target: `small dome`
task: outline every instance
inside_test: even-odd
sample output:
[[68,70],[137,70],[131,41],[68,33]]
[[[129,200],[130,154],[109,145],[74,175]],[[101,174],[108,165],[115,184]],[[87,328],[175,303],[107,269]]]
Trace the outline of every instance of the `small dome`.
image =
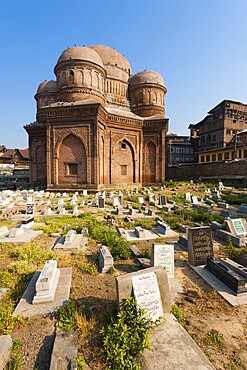
[[57,86],[56,81],[52,80],[46,80],[41,83],[40,84],[37,90],[37,93],[53,93],[57,91]]
[[98,54],[101,58],[105,66],[110,65],[119,67],[129,73],[131,72],[131,67],[128,61],[124,56],[114,49],[110,47],[102,45],[94,45],[88,47],[93,50],[98,53]]
[[159,73],[149,70],[144,70],[144,71],[137,73],[134,75],[130,77],[129,82],[130,87],[135,85],[148,83],[162,85],[160,86],[164,86],[164,81],[162,77]]
[[57,62],[57,64],[64,61],[75,60],[79,60],[91,62],[96,64],[104,68],[103,63],[99,55],[93,50],[87,47],[79,46],[74,46],[72,47],[67,49],[62,53]]

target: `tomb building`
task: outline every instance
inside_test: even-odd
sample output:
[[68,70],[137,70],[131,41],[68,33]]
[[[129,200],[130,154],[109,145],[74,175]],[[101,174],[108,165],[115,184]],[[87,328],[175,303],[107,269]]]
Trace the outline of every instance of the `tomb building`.
[[160,74],[149,69],[132,75],[130,64],[127,59],[113,48],[100,45],[92,46],[73,46],[62,52],[54,69],[56,79],[42,82],[39,86],[35,97],[37,104],[37,110],[36,121],[25,126],[29,137],[31,185],[44,185],[50,190],[66,191],[83,189],[100,190],[109,188],[138,187],[143,185],[160,184],[164,183],[165,177],[165,138],[168,127],[168,120],[165,116],[164,99],[167,90]]

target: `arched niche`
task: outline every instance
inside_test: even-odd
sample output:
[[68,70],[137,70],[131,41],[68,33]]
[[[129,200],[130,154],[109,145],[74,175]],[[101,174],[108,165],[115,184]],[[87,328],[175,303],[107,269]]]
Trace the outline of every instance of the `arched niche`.
[[57,180],[58,184],[87,184],[87,158],[85,146],[81,140],[73,134],[70,134],[63,139],[58,148],[57,163]]

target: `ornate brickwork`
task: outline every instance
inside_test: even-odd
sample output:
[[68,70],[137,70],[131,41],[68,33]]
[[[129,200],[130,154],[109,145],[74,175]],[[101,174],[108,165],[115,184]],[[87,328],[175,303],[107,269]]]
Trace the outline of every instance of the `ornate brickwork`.
[[115,50],[99,44],[89,47],[78,46],[67,49],[60,55],[54,70],[56,77],[56,81],[45,81],[41,83],[35,96],[37,103],[37,122],[24,126],[29,135],[31,166],[31,181],[33,185],[46,185],[50,189],[59,189],[76,190],[84,188],[93,189],[101,189],[137,186],[144,184],[155,184],[164,182],[164,171],[165,167],[164,158],[165,135],[168,128],[168,120],[164,118],[164,96],[166,92],[163,79],[158,73],[151,71],[144,71],[135,75],[131,75],[131,68],[127,59]]

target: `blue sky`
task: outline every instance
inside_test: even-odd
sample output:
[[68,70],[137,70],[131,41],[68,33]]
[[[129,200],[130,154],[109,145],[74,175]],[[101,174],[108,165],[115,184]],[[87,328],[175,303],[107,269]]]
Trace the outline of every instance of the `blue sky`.
[[46,79],[55,79],[53,70],[57,60],[63,50],[74,45],[84,45],[103,44],[114,48],[123,54],[130,62],[133,74],[145,69],[155,70],[163,76],[168,91],[166,97],[166,116],[170,119],[169,132],[180,134],[188,134],[188,125],[202,119],[210,109],[224,99],[229,99],[247,103],[247,0],[116,0],[75,0],[71,2],[63,0],[1,0],[0,29],[0,44],[1,52],[0,65],[1,73],[0,96],[0,143],[10,148],[24,148],[28,146],[28,137],[22,126],[35,120],[36,108],[34,95],[40,82]]

